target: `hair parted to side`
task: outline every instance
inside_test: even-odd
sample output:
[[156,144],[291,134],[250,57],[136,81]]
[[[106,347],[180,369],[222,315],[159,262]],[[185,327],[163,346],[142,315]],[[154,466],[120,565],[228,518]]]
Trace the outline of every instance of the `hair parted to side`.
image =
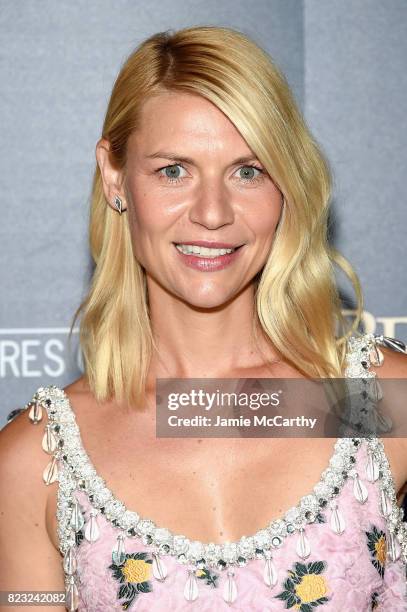
[[[257,321],[283,357],[305,375],[312,377],[343,377],[347,337],[357,331],[362,313],[363,299],[359,281],[348,261],[327,243],[328,213],[331,194],[331,174],[328,163],[306,125],[284,76],[266,53],[243,33],[226,27],[200,26],[157,33],[146,40],[127,58],[115,82],[104,121],[102,136],[110,142],[112,163],[125,172],[127,142],[131,133],[139,128],[141,106],[150,96],[169,91],[181,91],[203,96],[217,106],[233,123],[283,194],[284,204],[268,260],[257,278],[255,295]],[[150,324],[147,288],[145,273],[133,254],[127,215],[118,215],[106,202],[99,168],[96,164],[91,195],[89,235],[91,253],[96,265],[89,292],[75,313],[71,329],[82,312],[79,335],[86,376],[97,401],[121,398],[136,406],[143,400],[150,359],[155,346]],[[357,312],[352,324],[343,315],[334,275],[334,262],[350,277],[356,294]]]

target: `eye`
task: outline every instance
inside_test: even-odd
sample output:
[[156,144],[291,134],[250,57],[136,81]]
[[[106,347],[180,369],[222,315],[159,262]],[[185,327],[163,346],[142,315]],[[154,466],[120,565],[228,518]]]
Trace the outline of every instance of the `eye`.
[[244,182],[253,183],[260,180],[263,180],[264,176],[264,170],[254,165],[246,165],[239,168],[238,171],[240,174],[240,179]]
[[[160,168],[155,171],[159,176],[162,179],[167,183],[181,183],[186,177],[186,175],[182,175],[182,171],[187,172],[181,163],[176,163]],[[264,180],[264,170],[255,165],[246,165],[241,167],[236,171],[240,173],[240,177],[237,178],[247,184],[252,184],[256,182]]]
[[177,182],[182,182],[184,176],[180,176],[180,169],[185,170],[185,168],[180,164],[172,164],[159,169],[156,171],[160,177],[170,183]]

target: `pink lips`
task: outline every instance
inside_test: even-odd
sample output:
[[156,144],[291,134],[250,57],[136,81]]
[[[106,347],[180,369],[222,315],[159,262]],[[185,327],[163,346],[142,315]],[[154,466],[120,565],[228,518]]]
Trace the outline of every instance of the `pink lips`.
[[[179,251],[174,244],[174,247],[178,255],[187,266],[205,272],[217,271],[225,268],[236,260],[239,256],[241,250],[241,246],[231,253],[217,256],[213,258],[201,257],[196,254],[189,254],[187,255]],[[233,248],[233,246],[216,246],[221,243],[205,243],[212,248]],[[201,246],[206,246],[204,243],[196,242],[192,243],[193,244]],[[188,244],[187,242],[182,244]]]

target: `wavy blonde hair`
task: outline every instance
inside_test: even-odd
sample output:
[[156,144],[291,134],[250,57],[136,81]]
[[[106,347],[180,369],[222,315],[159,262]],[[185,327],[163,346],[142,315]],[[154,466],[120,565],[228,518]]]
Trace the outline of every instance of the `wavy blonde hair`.
[[[103,126],[102,136],[110,142],[111,162],[125,173],[127,142],[130,134],[140,126],[140,109],[149,97],[168,91],[188,92],[202,96],[214,104],[229,118],[266,169],[284,197],[282,212],[267,263],[255,279],[255,315],[259,324],[283,358],[308,377],[343,377],[347,337],[357,330],[362,312],[362,295],[358,278],[347,260],[328,244],[327,234],[329,201],[331,196],[331,173],[328,164],[299,111],[286,79],[268,55],[243,33],[226,27],[202,26],[157,33],[146,40],[132,52],[123,65],[113,87]],[[78,316],[82,313],[79,336],[86,376],[97,401],[123,398],[136,405],[143,401],[152,351],[156,349],[150,323],[145,271],[133,255],[128,215],[118,215],[107,203],[102,186],[101,174],[97,163],[92,185],[89,233],[90,246],[95,268],[89,292],[74,315],[71,332]],[[356,316],[350,325],[343,315],[334,275],[334,262],[351,278],[357,300]]]

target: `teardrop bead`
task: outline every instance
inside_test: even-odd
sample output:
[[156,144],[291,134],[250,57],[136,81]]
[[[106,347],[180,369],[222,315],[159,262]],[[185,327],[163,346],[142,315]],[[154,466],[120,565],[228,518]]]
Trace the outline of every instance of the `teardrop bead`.
[[66,599],[65,605],[68,612],[76,612],[78,608],[79,604],[79,596],[77,587],[73,576],[69,576],[69,584],[65,591]]
[[365,485],[360,479],[357,473],[354,478],[353,488],[353,492],[355,497],[361,504],[365,503],[368,497],[368,491]]
[[124,535],[122,534],[118,534],[117,538],[117,542],[115,546],[112,551],[112,562],[116,565],[121,565],[124,561],[126,557],[126,554],[124,540]]
[[296,546],[296,550],[297,554],[300,558],[304,559],[308,558],[311,553],[311,550],[309,541],[306,535],[305,534],[304,529],[302,528],[299,533]]
[[397,338],[389,337],[385,336],[384,335],[383,340],[384,345],[398,352],[406,353],[407,355],[407,348],[405,343],[404,342]]
[[57,447],[57,441],[55,436],[53,433],[49,424],[47,424],[43,437],[42,442],[42,447],[45,452],[49,454],[53,454]]
[[33,403],[29,411],[29,418],[33,424],[35,424],[41,421],[43,416],[42,411],[42,407],[40,403],[38,402],[34,402],[36,403]]
[[371,349],[369,354],[370,362],[372,365],[377,367],[382,365],[384,361],[384,357],[382,352],[379,347],[375,344],[374,344]]
[[397,561],[400,557],[401,553],[401,547],[399,542],[395,534],[394,533],[390,533],[388,539],[388,555],[391,561],[393,562]]
[[272,588],[277,584],[278,577],[276,568],[274,563],[270,557],[265,560],[265,565],[263,575],[264,581],[266,585]]
[[152,552],[153,560],[152,567],[153,575],[158,581],[163,582],[167,576],[168,572],[165,564],[158,554],[154,552],[153,554]]
[[54,456],[50,462],[46,467],[43,472],[43,479],[46,485],[50,485],[51,484],[57,480],[58,476],[57,458]]
[[86,524],[84,534],[85,538],[90,542],[95,542],[100,536],[100,532],[96,517],[92,510],[90,513],[90,518]]
[[392,507],[391,508],[391,503],[389,498],[383,489],[382,489],[380,493],[380,510],[382,514],[384,517],[388,517],[390,515]]
[[76,572],[77,568],[77,561],[75,552],[75,548],[74,546],[70,546],[67,552],[64,557],[63,564],[64,572],[69,575],[73,575]]
[[80,531],[82,528],[84,524],[85,520],[83,515],[79,507],[79,505],[77,501],[75,501],[73,508],[71,517],[70,521],[70,525],[74,530],[76,532]]
[[382,387],[378,379],[376,378],[372,380],[376,381],[375,382],[376,390],[376,401],[381,401],[379,400],[383,399],[384,395]]
[[330,526],[333,532],[339,535],[341,535],[345,530],[346,523],[344,518],[342,514],[337,507],[334,507],[331,512],[330,522]]
[[366,466],[366,476],[368,481],[371,482],[375,482],[379,477],[379,466],[374,457],[373,453],[369,452],[367,461]]
[[234,573],[231,569],[227,572],[227,576],[223,591],[223,597],[226,603],[234,603],[236,600],[238,595],[236,582],[234,577]]
[[199,593],[197,581],[197,578],[195,574],[195,570],[189,570],[189,575],[186,582],[184,589],[184,596],[187,601],[195,601],[198,597]]

